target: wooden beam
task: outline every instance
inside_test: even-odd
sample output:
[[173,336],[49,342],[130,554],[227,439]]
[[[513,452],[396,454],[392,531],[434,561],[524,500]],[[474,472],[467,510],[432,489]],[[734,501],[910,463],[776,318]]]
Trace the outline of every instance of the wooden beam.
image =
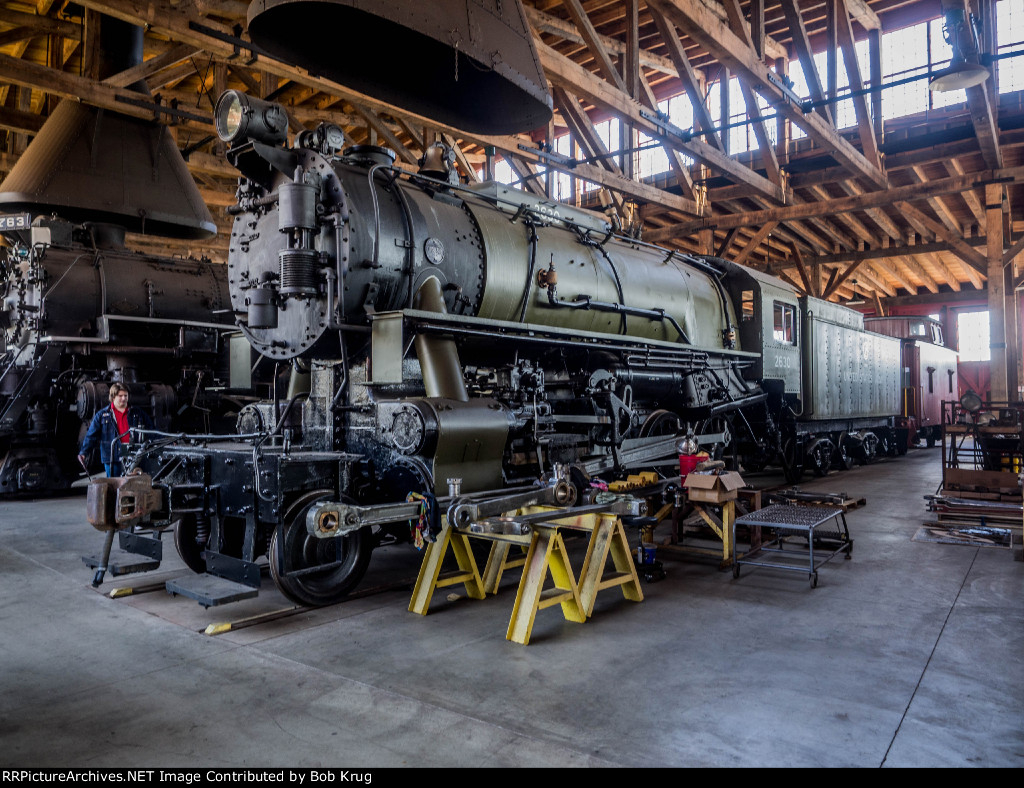
[[823,203],[811,203],[773,208],[739,214],[708,217],[695,222],[685,223],[652,234],[659,242],[674,237],[686,236],[699,229],[706,227],[721,229],[746,225],[759,225],[771,220],[786,221],[830,214],[864,210],[898,203],[912,199],[925,199],[930,196],[964,191],[995,180],[1015,183],[1024,179],[1024,165],[994,170],[983,170],[966,175],[934,180],[928,183],[889,188],[885,191],[865,192],[859,195],[833,199]]
[[480,179],[475,169],[456,140],[450,134],[442,133],[442,139],[454,152],[458,163],[462,169],[469,183],[479,183]]
[[579,0],[561,0],[563,4],[586,43],[589,51],[593,55],[599,71],[605,79],[625,94],[630,95],[627,87],[611,60],[585,10]]
[[875,260],[872,264],[876,270],[886,275],[897,282],[901,286],[909,293],[917,293],[917,287],[909,278],[904,271],[900,270],[900,265],[896,258],[890,258],[886,260]]
[[518,157],[506,155],[504,158],[518,180],[522,182],[527,190],[539,196],[546,196],[543,188],[538,182],[538,178],[532,176],[536,175],[536,168],[531,161]]
[[[754,93],[746,79],[740,79],[739,83],[749,122],[754,132],[762,162],[765,167],[768,179],[784,188],[783,179],[774,147],[770,141],[763,120],[749,120],[760,116],[761,111]],[[723,0],[730,28],[752,50],[756,52],[748,25],[739,6],[739,0]],[[723,85],[722,90],[728,90],[727,85]]]
[[1012,244],[1008,250],[1003,254],[1003,266],[1005,267],[1011,264],[1015,259],[1024,249],[1024,236],[1023,236]]
[[[960,233],[962,229],[959,224],[954,213],[944,201],[939,197],[929,197],[927,201],[929,205],[946,227],[953,232]],[[910,169],[913,176],[919,183],[927,183],[929,180],[921,166],[915,166]]]
[[938,271],[947,285],[957,293],[962,289],[958,278],[942,260],[938,254],[929,252],[925,253],[918,253],[926,260]]
[[726,232],[726,236],[718,247],[715,256],[723,258],[727,258],[729,250],[739,232],[739,228],[733,228]]
[[887,188],[888,181],[884,173],[871,163],[837,132],[835,128],[817,113],[804,114],[801,108],[792,102],[791,94],[781,86],[778,77],[766,67],[753,50],[711,14],[699,0],[648,0],[648,5],[656,7],[732,70],[747,77],[751,85],[792,122],[801,127],[814,141],[828,149],[833,158],[854,175],[865,179],[878,188]]
[[939,292],[939,287],[938,283],[913,256],[902,256],[891,258],[901,264],[917,277],[922,283],[925,288],[932,292]]
[[[580,106],[577,98],[558,86],[552,86],[554,102],[569,125],[575,140],[587,158],[597,158],[599,166],[616,175],[625,176],[621,169],[610,155],[608,150],[588,116]],[[622,206],[621,197],[616,202],[616,208],[621,212]]]
[[392,147],[399,156],[407,163],[414,166],[418,164],[418,157],[403,144],[378,114],[368,107],[357,104],[352,104],[355,111],[364,118],[371,128],[387,141],[388,145]]
[[823,293],[822,298],[827,298],[839,289],[839,288],[860,266],[865,264],[863,260],[856,260],[836,277],[832,277],[830,283]]
[[[811,46],[799,7],[796,0],[782,0],[781,4],[790,32],[791,38],[804,74],[811,100],[817,102],[825,100],[825,94],[818,73]],[[816,110],[831,123],[832,117],[828,105],[822,104]]]
[[19,11],[8,8],[0,8],[0,22],[8,23],[17,27],[29,27],[35,31],[32,35],[46,35],[55,34],[67,38],[80,40],[82,35],[82,29],[79,24],[44,14],[33,14]]
[[938,222],[932,219],[908,202],[898,202],[894,204],[911,223],[924,228],[950,244],[954,253],[969,265],[982,273],[987,273],[988,263],[985,257],[981,255],[964,242],[962,236],[949,230]]
[[[959,194],[970,211],[976,222],[979,226],[984,225],[985,220],[984,211],[976,194],[971,190],[965,190]],[[946,169],[948,175],[965,175],[965,170],[957,157],[948,157],[942,162]]]
[[848,77],[848,84],[853,95],[852,99],[855,109],[862,152],[868,162],[881,169],[882,165],[871,117],[868,110],[867,97],[861,93],[864,87],[856,51],[847,0],[832,0],[835,4],[835,18],[837,35]]
[[582,109],[577,98],[561,86],[552,86],[552,93],[555,104],[568,124],[571,131],[576,141],[584,150],[588,157],[596,157],[600,166],[609,171],[621,175],[622,171],[613,157],[608,155],[608,150],[586,112]]
[[[889,216],[879,207],[864,207],[864,212],[878,227],[892,239],[898,241],[903,241],[903,234]],[[840,181],[839,186],[848,196],[858,196],[867,192],[854,181]]]
[[[728,156],[706,144],[695,141],[683,142],[667,134],[665,129],[643,115],[637,102],[547,46],[538,43],[537,49],[543,67],[552,85],[561,85],[576,96],[586,99],[619,115],[620,120],[632,122],[637,128],[666,145],[684,152],[733,178],[749,185],[753,191],[765,194],[776,202],[784,202],[784,196],[780,188]],[[691,206],[686,212],[695,214],[698,210],[696,202],[689,201]]]
[[[798,246],[795,244],[790,244],[790,250],[799,275],[804,287],[805,292],[816,297],[820,297],[820,293],[811,280],[807,268],[804,264],[803,258]],[[814,275],[815,284],[818,277],[815,270]]]
[[142,79],[148,80],[152,76],[163,69],[171,67],[189,59],[201,51],[193,45],[180,44],[140,64],[113,75],[104,80],[103,83],[115,87],[126,87]]
[[[995,401],[1007,401],[1012,394],[1015,400],[1017,391],[1010,392],[1007,364],[1009,339],[1006,330],[1005,317],[1007,296],[1003,273],[1003,244],[1002,185],[989,183],[985,188],[988,287],[987,288],[989,313],[991,398]],[[1015,359],[1015,355],[1008,358]]]
[[14,109],[0,108],[0,128],[22,134],[36,134],[44,123],[44,118],[38,114]]
[[[841,222],[843,226],[849,227],[856,236],[867,245],[876,245],[878,240],[876,234],[873,232],[850,212],[844,214],[836,215],[833,217],[836,222]],[[821,201],[826,201],[831,199],[829,194],[821,187],[815,186],[808,189],[815,199]]]
[[724,150],[719,134],[713,131],[715,125],[707,109],[705,97],[701,89],[701,83],[686,54],[676,28],[670,21],[653,6],[649,6],[648,10],[668,51],[670,56],[678,71],[678,75],[684,89],[691,102],[695,126],[704,133],[703,138],[715,149]]
[[[137,105],[141,95],[124,89],[108,87],[100,83],[72,74],[61,72],[21,59],[0,53],[0,79],[16,84],[38,89],[57,96],[87,103],[127,115],[150,120],[154,119],[154,111]],[[212,127],[212,118],[206,119],[192,112],[196,116],[179,122],[183,125],[207,128]]]
[[744,264],[751,254],[772,231],[778,222],[769,222],[760,228],[748,241],[734,259],[737,264]]
[[[531,26],[536,34],[547,33],[577,44],[587,44],[571,21],[558,18],[529,5],[523,5]],[[680,76],[671,60],[653,53],[642,48],[638,53],[641,65],[656,71],[675,77]],[[598,34],[598,38],[605,50],[621,56],[626,50],[626,44],[612,37]]]

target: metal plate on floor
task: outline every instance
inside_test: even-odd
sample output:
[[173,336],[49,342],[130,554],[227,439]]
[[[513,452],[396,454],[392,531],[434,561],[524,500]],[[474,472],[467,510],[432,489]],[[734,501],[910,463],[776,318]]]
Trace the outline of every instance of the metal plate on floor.
[[166,586],[168,593],[185,596],[194,599],[202,606],[209,607],[252,598],[258,595],[259,589],[209,574],[194,574],[167,581]]
[[[125,554],[121,556],[111,556],[107,566],[107,570],[111,576],[120,576],[150,571],[160,568],[160,561],[134,554]],[[95,569],[103,564],[99,556],[83,556],[81,560],[91,569]]]

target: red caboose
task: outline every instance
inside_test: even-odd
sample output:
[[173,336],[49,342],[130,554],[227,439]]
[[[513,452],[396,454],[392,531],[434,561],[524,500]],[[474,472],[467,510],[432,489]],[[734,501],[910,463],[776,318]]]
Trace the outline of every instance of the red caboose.
[[958,353],[944,345],[941,323],[931,318],[922,316],[865,317],[865,328],[874,332],[900,338],[902,342],[902,417],[911,442],[924,441],[930,448],[941,437],[942,405],[943,400],[956,400],[958,396],[957,369]]

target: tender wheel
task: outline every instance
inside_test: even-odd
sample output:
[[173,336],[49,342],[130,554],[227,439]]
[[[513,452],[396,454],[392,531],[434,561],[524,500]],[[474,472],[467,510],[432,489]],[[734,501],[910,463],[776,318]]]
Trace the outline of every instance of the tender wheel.
[[854,464],[854,460],[851,455],[850,446],[850,440],[847,432],[843,432],[840,436],[838,444],[834,453],[834,461],[835,465],[838,470],[850,470]]
[[783,446],[782,455],[782,461],[784,473],[787,482],[792,484],[800,481],[804,471],[802,445],[796,438],[788,438]]
[[368,527],[345,536],[332,539],[321,539],[310,535],[305,527],[306,513],[316,502],[327,499],[322,493],[315,493],[303,497],[290,508],[283,522],[275,529],[271,538],[269,555],[271,575],[276,585],[286,597],[297,603],[310,606],[322,606],[338,602],[360,581],[365,573],[372,551],[373,537]]
[[879,442],[878,438],[873,432],[866,432],[863,437],[858,458],[858,462],[862,465],[866,465],[872,462],[877,458],[877,454]]
[[822,477],[827,476],[831,469],[835,447],[831,440],[824,438],[815,441],[808,453],[809,458],[811,461],[811,469],[815,476]]
[[209,532],[201,542],[197,539],[198,531],[197,521],[194,515],[183,515],[174,528],[174,544],[179,555],[188,568],[194,572],[200,574],[206,573],[207,569],[206,561],[202,557],[202,551],[206,549]]

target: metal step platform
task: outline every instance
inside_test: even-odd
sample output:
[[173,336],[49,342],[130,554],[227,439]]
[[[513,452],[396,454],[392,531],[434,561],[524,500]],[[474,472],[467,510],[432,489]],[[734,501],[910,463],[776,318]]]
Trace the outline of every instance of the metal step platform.
[[[107,566],[107,570],[113,577],[152,571],[159,568],[161,561],[131,553],[123,553],[118,555],[112,555]],[[102,558],[98,556],[82,556],[82,560],[89,568],[94,570],[102,565]]]
[[[121,553],[111,554],[106,571],[113,576],[120,576],[156,570],[160,567],[162,556],[162,543],[160,537],[147,533],[133,533],[121,530],[118,534],[118,541]],[[94,570],[103,565],[101,556],[82,556],[82,560],[89,568]]]
[[192,574],[166,581],[166,589],[169,594],[185,596],[193,599],[206,608],[252,598],[258,595],[260,589],[210,574]]

